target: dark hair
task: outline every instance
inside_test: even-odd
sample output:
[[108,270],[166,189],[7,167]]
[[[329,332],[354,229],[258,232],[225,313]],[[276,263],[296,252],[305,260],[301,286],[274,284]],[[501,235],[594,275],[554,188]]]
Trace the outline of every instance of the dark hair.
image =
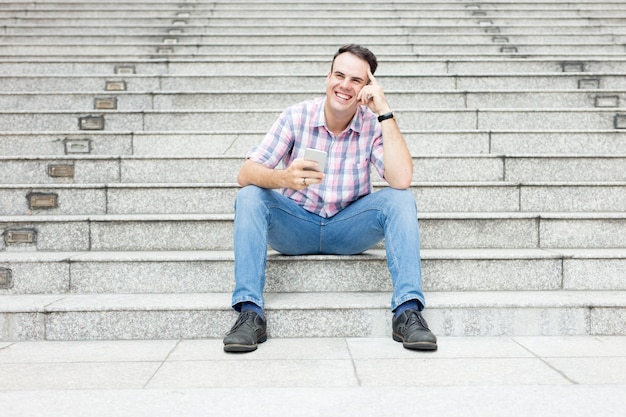
[[340,55],[347,52],[352,54],[364,60],[369,63],[371,73],[374,74],[377,68],[377,59],[375,55],[368,49],[362,46],[354,44],[350,44],[340,47],[334,56],[331,66],[331,72],[333,67],[335,59]]

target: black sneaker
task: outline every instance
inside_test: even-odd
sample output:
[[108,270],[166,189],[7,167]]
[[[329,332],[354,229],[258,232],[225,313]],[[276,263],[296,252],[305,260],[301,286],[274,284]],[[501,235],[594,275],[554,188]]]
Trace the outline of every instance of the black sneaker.
[[225,352],[250,352],[257,349],[257,343],[262,343],[267,340],[266,325],[266,321],[254,311],[245,311],[240,313],[238,319],[223,340]]
[[393,340],[403,343],[404,348],[415,350],[437,350],[437,338],[430,330],[426,321],[418,310],[410,308],[397,317],[394,317],[392,323],[393,332],[392,334]]

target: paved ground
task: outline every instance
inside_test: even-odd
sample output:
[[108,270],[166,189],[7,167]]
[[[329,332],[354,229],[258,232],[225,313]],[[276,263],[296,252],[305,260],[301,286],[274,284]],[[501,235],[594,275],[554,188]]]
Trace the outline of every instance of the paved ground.
[[255,352],[242,355],[224,354],[221,340],[95,341],[91,342],[0,342],[0,416],[5,417],[174,416],[379,416],[417,415],[445,417],[465,416],[624,416],[626,408],[626,336],[614,337],[552,337],[440,338],[439,351],[428,353],[407,351],[390,338],[270,339]]

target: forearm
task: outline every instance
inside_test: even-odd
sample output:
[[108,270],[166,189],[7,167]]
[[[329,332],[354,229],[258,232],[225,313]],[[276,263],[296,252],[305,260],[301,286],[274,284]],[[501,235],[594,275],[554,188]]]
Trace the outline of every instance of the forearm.
[[270,168],[249,159],[245,161],[241,169],[237,178],[238,183],[242,186],[253,185],[269,189],[288,188],[297,190],[301,190],[313,184],[321,184],[325,175],[321,172],[310,170],[316,167],[317,162],[304,160],[300,158],[293,161],[286,169],[276,169]]
[[243,165],[237,177],[237,181],[241,186],[254,185],[264,188],[271,189],[275,189],[285,187],[284,172],[283,170],[269,168],[261,164],[248,159]]
[[409,188],[413,174],[413,161],[405,140],[399,128],[395,119],[389,119],[381,122],[383,142],[383,154],[385,169],[384,177],[391,187],[401,189]]
[[[391,187],[399,189],[407,189],[412,181],[413,169],[412,159],[404,138],[394,117],[382,121],[381,123],[383,146],[383,159],[385,167],[384,177]],[[382,88],[369,69],[368,74],[370,82],[367,86],[363,87],[359,94],[360,101],[366,105],[374,112],[381,115],[391,112],[391,107],[387,101]]]

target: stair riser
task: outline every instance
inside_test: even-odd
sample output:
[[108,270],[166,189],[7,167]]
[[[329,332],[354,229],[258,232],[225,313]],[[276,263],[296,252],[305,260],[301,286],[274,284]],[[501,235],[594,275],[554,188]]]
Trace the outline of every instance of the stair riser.
[[[173,339],[222,338],[237,317],[230,311],[149,311],[76,312],[0,314],[0,340],[107,340],[130,339]],[[434,307],[427,310],[425,315],[433,332],[440,336],[481,336],[624,335],[626,320],[622,308],[563,308],[555,307],[533,308],[440,308]],[[391,315],[386,307],[375,309],[315,310],[273,310],[267,312],[269,337],[391,337]]]
[[[0,215],[14,216],[35,214],[42,215],[137,214],[185,214],[232,213],[234,201],[239,187],[233,186],[227,187],[215,187],[209,186],[176,188],[172,186],[150,188],[136,187],[131,188],[98,186],[84,188],[58,187],[0,188]],[[421,212],[626,212],[626,186],[566,186],[520,186],[516,185],[490,186],[415,186],[411,187]],[[50,208],[32,208],[32,192],[55,197],[59,206]]]
[[[220,108],[233,111],[246,110],[254,111],[265,106],[272,108],[285,107],[323,94],[323,87],[321,83],[316,91],[297,93],[271,93],[265,92],[227,93],[199,92],[181,93],[119,94],[106,92],[82,94],[42,94],[0,94],[0,107],[17,111],[29,110],[42,111],[53,108],[58,110],[79,111],[94,111],[97,99],[105,99],[121,111],[135,111],[140,109],[166,111],[171,110],[203,110],[209,108]],[[469,93],[459,92],[400,93],[392,91],[385,93],[389,100],[397,108],[426,109],[469,109],[492,108],[508,109],[527,108],[561,109],[570,108],[574,109],[602,107],[619,109],[620,103],[626,103],[626,93],[619,91],[604,91],[600,93],[580,92],[518,92]]]
[[[11,270],[12,288],[0,290],[0,294],[123,294],[232,292],[234,283],[232,257],[222,260],[174,261],[96,261],[66,260],[32,262],[0,261],[0,267]],[[422,262],[423,285],[424,291],[505,291],[586,290],[591,291],[604,290],[625,291],[626,285],[623,272],[626,268],[626,259],[430,259],[426,249]],[[342,260],[277,259],[270,256],[267,267],[266,291],[275,293],[332,292],[391,292],[391,281],[385,258],[360,260],[353,257]]]
[[[257,133],[238,134],[234,133],[212,133],[191,132],[186,134],[172,133],[129,133],[107,134],[101,132],[69,133],[0,133],[0,155],[9,156],[66,156],[66,140],[89,139],[91,155],[149,156],[170,157],[177,156],[196,157],[200,155],[220,155],[241,157],[261,140],[265,132],[259,129]],[[469,132],[465,131],[449,132],[430,132],[416,133],[408,129],[404,135],[412,155],[475,155],[482,154],[505,155],[511,157],[518,155],[619,155],[626,154],[626,132],[617,130],[612,131],[558,132]]]
[[[609,130],[615,128],[615,117],[620,112],[616,109],[605,110],[592,109],[586,110],[574,109],[567,111],[559,110],[531,111],[510,109],[497,111],[491,110],[434,110],[416,111],[396,110],[397,116],[400,125],[407,128],[428,127],[433,130],[538,130],[550,126],[552,130],[564,130],[577,129],[581,130],[598,129]],[[252,126],[269,129],[281,111],[242,111],[206,112],[198,110],[173,112],[155,111],[147,113],[93,110],[93,114],[104,115],[104,130],[111,131],[222,131],[230,132],[245,131]],[[79,119],[91,113],[3,112],[0,116],[0,125],[5,126],[5,131],[75,131],[79,130]]]
[[[93,22],[108,27],[119,25],[123,26],[133,24],[140,26],[165,26],[176,21],[186,20],[187,24],[182,26],[197,26],[224,27],[257,25],[266,26],[297,26],[302,24],[324,26],[331,26],[342,25],[343,29],[355,26],[380,26],[381,22],[379,16],[373,16],[371,11],[361,11],[362,16],[347,23],[346,18],[334,10],[331,17],[310,17],[300,12],[298,17],[282,17],[282,12],[276,17],[257,18],[256,16],[240,17],[234,13],[229,13],[219,18],[196,16],[177,18],[173,14],[167,17],[141,18],[137,17],[129,18],[126,23],[120,18],[32,18],[8,18],[0,19],[0,25],[26,25],[63,26],[84,25]],[[448,17],[440,13],[431,17],[420,18],[423,11],[416,11],[413,17],[405,16],[398,18],[388,19],[382,26],[388,26],[390,21],[400,27],[415,26],[417,18],[420,25],[452,26],[456,24],[467,25],[477,24],[478,19],[491,21],[493,26],[546,26],[575,27],[588,23],[586,18],[578,15],[574,17],[560,17],[558,13],[549,14],[534,18],[507,16],[481,17],[471,16],[471,12],[467,12],[465,17]],[[626,18],[623,12],[609,12],[610,17],[601,17],[604,25],[621,25]],[[354,11],[350,11],[350,16],[353,17]],[[588,12],[591,17],[595,12]]]
[[[376,36],[389,37],[408,34],[417,35],[417,42],[423,37],[438,34],[445,36],[449,36],[453,34],[485,34],[485,28],[470,21],[462,21],[452,26],[434,25],[418,25],[394,26],[378,23],[373,26],[351,26],[347,28],[340,26],[327,26],[321,34],[318,24],[306,22],[293,26],[259,25],[210,26],[189,24],[185,25],[184,34],[204,35],[213,37],[226,36],[232,41],[233,36],[253,37],[270,36],[281,36],[285,39],[301,36],[315,37],[326,36],[346,36],[346,32],[358,36],[372,37],[372,27],[376,29]],[[531,37],[535,35],[558,36],[565,33],[570,34],[596,36],[600,34],[626,34],[626,29],[623,25],[615,24],[607,24],[600,26],[571,26],[549,25],[534,22],[523,27],[499,28],[503,35],[520,35],[524,37]],[[103,34],[103,28],[90,25],[83,22],[71,26],[67,25],[61,26],[57,24],[32,26],[26,25],[12,25],[6,27],[4,33],[8,35],[27,35],[32,36],[53,34],[61,36],[77,35],[82,36],[92,35],[97,36]],[[115,26],[115,36],[142,36],[167,33],[172,27],[171,21],[156,25],[135,25],[132,21],[122,22]],[[621,4],[614,5],[621,11]]]
[[[220,157],[197,159],[172,159],[168,158],[150,159],[119,159],[95,158],[83,159],[68,157],[67,158],[26,160],[4,159],[0,165],[0,182],[6,184],[49,184],[60,183],[69,184],[146,183],[236,183],[236,176],[243,161],[242,157]],[[504,180],[512,182],[626,182],[626,157],[499,157],[495,156],[481,157],[425,156],[413,158],[414,165],[413,182],[500,182]],[[49,175],[50,165],[74,165],[74,178],[54,178]],[[380,181],[379,174],[372,172],[372,181]]]
[[[442,4],[438,10],[431,10],[419,4],[404,3],[387,10],[381,10],[370,3],[364,3],[362,7],[356,7],[354,3],[337,4],[323,9],[315,8],[316,3],[309,4],[307,8],[289,8],[261,7],[258,3],[249,6],[241,4],[216,7],[211,5],[205,5],[182,12],[172,7],[168,10],[153,10],[145,11],[133,9],[124,4],[117,10],[111,10],[96,4],[93,10],[79,10],[75,9],[61,10],[31,10],[27,12],[19,10],[7,10],[3,14],[8,17],[31,19],[53,18],[57,20],[71,22],[82,19],[115,19],[141,23],[148,19],[170,19],[180,13],[187,14],[194,20],[205,18],[213,20],[238,18],[260,20],[279,17],[281,19],[291,18],[302,19],[317,18],[336,19],[338,12],[349,10],[349,17],[356,20],[371,17],[374,10],[379,18],[387,20],[401,16],[405,18],[466,18],[474,12],[459,5],[447,6]],[[573,10],[563,5],[559,9],[545,8],[541,5],[534,6],[534,9],[517,10],[513,9],[500,9],[498,4],[498,8],[490,7],[480,8],[490,16],[506,18],[520,17],[551,18],[557,23],[565,18],[596,17],[614,17],[622,14],[616,5],[600,5],[595,9]]]
[[468,24],[465,33],[448,33],[444,34],[424,33],[407,35],[406,31],[400,31],[391,27],[376,27],[376,35],[368,34],[345,34],[349,29],[330,36],[327,32],[307,35],[293,31],[289,36],[277,35],[260,34],[221,36],[221,34],[205,34],[212,28],[194,28],[183,33],[165,34],[163,28],[147,28],[140,34],[126,34],[116,29],[102,30],[97,33],[91,33],[86,27],[79,40],[74,36],[66,34],[55,34],[37,36],[36,34],[14,34],[17,28],[13,28],[4,36],[0,36],[0,41],[7,45],[73,45],[93,44],[103,47],[118,45],[144,45],[148,44],[161,45],[165,44],[177,47],[182,46],[200,45],[211,47],[241,46],[260,47],[320,45],[337,47],[344,44],[354,43],[368,45],[375,49],[389,51],[389,46],[402,44],[434,46],[438,44],[449,45],[466,45],[471,47],[466,52],[476,45],[505,45],[509,44],[538,46],[543,47],[561,45],[606,45],[623,43],[626,39],[626,35],[593,33],[578,27],[563,29],[564,34],[546,34],[535,36],[511,29],[499,34],[487,33]]
[[[302,90],[307,92],[324,89],[325,73],[321,73],[317,76],[293,75],[277,76],[273,75],[228,77],[220,76],[182,76],[177,77],[165,76],[103,76],[99,77],[77,76],[73,77],[19,76],[5,76],[0,80],[3,84],[3,92],[31,92],[54,93],[84,91],[93,92],[104,91],[107,81],[126,81],[126,92],[168,92],[177,91],[188,92],[217,91],[227,92],[247,90],[261,94],[264,90],[273,93],[278,90],[288,90],[292,92]],[[530,74],[514,76],[487,74],[480,76],[430,76],[426,75],[419,77],[411,76],[399,77],[382,75],[376,78],[387,91],[409,91],[413,90],[428,91],[464,91],[489,90],[522,92],[531,90],[579,90],[579,81],[587,79],[598,80],[599,87],[603,90],[626,90],[626,77],[622,75],[592,74],[570,74],[565,73],[552,75],[534,75]],[[595,89],[586,89],[588,94],[595,93]]]
[[[176,44],[172,45],[159,43],[140,45],[102,45],[97,43],[78,45],[0,45],[0,55],[11,56],[45,56],[49,57],[70,56],[112,56],[140,56],[145,55],[178,56],[209,55],[232,55],[236,56],[296,54],[304,52],[309,55],[333,55],[342,43],[340,41],[331,45],[306,44],[300,45],[194,45]],[[570,45],[566,44],[556,45],[513,44],[516,49],[511,51],[503,50],[503,45],[486,41],[484,45],[456,45],[452,44],[434,45],[387,44],[378,46],[382,52],[377,53],[380,57],[397,55],[411,57],[418,55],[442,56],[448,54],[455,56],[512,54],[541,55],[551,56],[558,55],[589,56],[616,55],[624,53],[624,45],[606,44],[586,45],[588,44]]]
[[[175,221],[77,221],[67,221],[35,222],[26,220],[0,224],[1,230],[37,230],[36,243],[8,244],[3,240],[0,244],[0,250],[17,251],[92,251],[183,250],[232,250],[232,219],[219,220]],[[615,248],[626,247],[626,220],[622,218],[610,219],[551,219],[547,218],[493,219],[421,219],[420,224],[422,248]]]
[[[167,63],[161,62],[148,63],[144,60],[120,57],[102,62],[96,59],[83,59],[73,58],[76,62],[60,59],[35,57],[31,59],[21,58],[15,62],[0,62],[0,74],[12,75],[16,74],[61,75],[71,74],[86,75],[100,74],[114,76],[115,65],[133,65],[136,74],[149,75],[186,75],[207,76],[228,74],[237,75],[260,75],[287,73],[308,74],[313,75],[326,74],[330,68],[330,63],[327,55],[318,58],[296,59],[289,61],[274,60],[267,57],[252,60],[243,58],[226,61],[217,57],[205,57],[194,60],[177,60],[170,57]],[[414,76],[418,74],[460,74],[493,73],[499,74],[514,73],[563,73],[562,62],[580,62],[580,57],[535,59],[531,61],[508,60],[504,58],[473,60],[448,57],[444,60],[423,60],[418,63],[406,59],[386,60],[375,75],[403,75]],[[585,60],[582,76],[585,72],[598,73],[623,73],[625,64],[623,59],[617,58],[610,59]]]

